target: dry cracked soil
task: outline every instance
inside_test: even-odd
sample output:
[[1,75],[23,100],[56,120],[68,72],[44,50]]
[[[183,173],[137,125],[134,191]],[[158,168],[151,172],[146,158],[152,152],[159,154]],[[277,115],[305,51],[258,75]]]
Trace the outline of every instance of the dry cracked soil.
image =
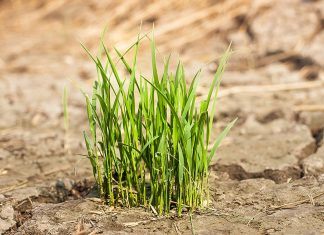
[[[0,0],[0,108],[0,234],[199,234],[324,234],[324,148],[323,141],[324,119],[324,1],[308,0],[271,1],[259,0],[197,1],[86,1],[76,0],[47,1],[43,0],[25,1],[14,0],[8,1]],[[191,218],[186,212],[181,219],[172,214],[168,217],[158,217],[143,208],[111,208],[96,197],[89,161],[84,157],[85,149],[81,132],[88,128],[84,100],[80,90],[89,91],[95,76],[95,69],[81,48],[80,41],[95,52],[98,45],[100,32],[107,25],[107,45],[125,49],[135,38],[142,20],[142,31],[150,31],[153,21],[160,56],[164,56],[171,52],[183,59],[189,79],[199,67],[203,67],[203,72],[198,95],[205,96],[217,64],[218,58],[231,41],[234,53],[223,78],[213,134],[214,138],[229,120],[238,117],[237,123],[218,151],[210,169],[210,184],[211,202],[208,210],[194,212]],[[68,87],[70,124],[68,131],[63,129],[62,96],[64,86]],[[140,61],[142,73],[149,72],[149,47],[144,42]]]

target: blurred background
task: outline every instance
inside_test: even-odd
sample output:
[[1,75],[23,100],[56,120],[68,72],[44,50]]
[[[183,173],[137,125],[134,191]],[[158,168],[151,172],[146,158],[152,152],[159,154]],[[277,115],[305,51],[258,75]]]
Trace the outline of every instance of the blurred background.
[[[224,75],[216,118],[219,129],[235,117],[239,117],[238,124],[223,145],[253,146],[259,144],[261,135],[263,142],[271,141],[267,146],[276,149],[278,144],[294,139],[293,147],[288,147],[279,156],[288,156],[299,143],[311,147],[305,151],[312,152],[322,139],[324,112],[323,102],[324,98],[323,74],[324,58],[324,1],[308,0],[225,0],[194,1],[187,0],[167,1],[129,0],[125,1],[37,0],[0,0],[0,111],[0,188],[19,183],[35,184],[63,176],[75,177],[75,168],[83,176],[92,175],[87,161],[84,165],[77,154],[84,153],[82,134],[87,124],[83,97],[79,89],[89,91],[96,75],[94,66],[80,45],[81,41],[93,54],[97,51],[101,32],[107,28],[104,40],[110,50],[115,46],[123,51],[136,39],[141,24],[143,33],[151,31],[154,24],[159,60],[172,53],[174,65],[180,57],[186,68],[188,81],[199,67],[204,69],[199,89],[200,96],[205,95],[221,54],[231,44],[234,52]],[[69,99],[70,126],[67,139],[63,128],[62,97],[64,85],[68,87]],[[142,73],[150,70],[150,57],[148,43],[144,41],[140,53]],[[292,161],[288,158],[274,162],[268,161],[256,166],[255,171],[261,171],[266,167],[279,168]],[[226,164],[240,164],[249,172],[249,159],[228,158]],[[282,132],[289,133],[284,137],[279,137],[278,142],[274,142],[273,134]],[[295,125],[306,125],[306,132],[296,132]],[[247,136],[252,140],[250,145],[244,142]],[[65,151],[67,144],[71,150],[68,155]],[[230,153],[235,155],[235,149],[229,149]],[[291,164],[297,164],[294,159]]]

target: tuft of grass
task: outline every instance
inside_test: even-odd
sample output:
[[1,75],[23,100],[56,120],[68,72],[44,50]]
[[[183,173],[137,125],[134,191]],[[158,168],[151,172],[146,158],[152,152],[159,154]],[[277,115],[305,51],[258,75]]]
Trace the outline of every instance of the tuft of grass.
[[[196,92],[200,70],[196,74],[187,87],[184,66],[179,62],[175,72],[169,72],[169,58],[165,59],[163,71],[158,71],[156,60],[156,48],[154,38],[149,38],[151,45],[151,53],[152,75],[148,78],[139,73],[137,69],[137,59],[140,42],[145,37],[138,37],[137,41],[126,52],[133,50],[134,56],[132,63],[126,61],[123,54],[115,49],[119,59],[115,62],[106,46],[101,42],[100,53],[104,54],[104,58],[95,57],[84,47],[95,64],[98,74],[98,79],[94,82],[92,96],[85,94],[87,111],[89,123],[89,133],[83,132],[88,155],[99,190],[100,196],[106,199],[109,204],[128,207],[143,206],[151,209],[159,214],[168,214],[172,208],[176,208],[180,216],[184,206],[191,211],[206,206],[209,200],[208,187],[209,165],[220,143],[237,120],[232,121],[219,135],[212,145],[211,151],[207,151],[210,143],[210,134],[213,129],[213,119],[216,108],[216,100],[222,75],[230,54],[230,47],[222,57],[210,87],[207,98],[200,103],[200,107],[196,106]],[[125,78],[115,65],[121,60],[128,74]]]

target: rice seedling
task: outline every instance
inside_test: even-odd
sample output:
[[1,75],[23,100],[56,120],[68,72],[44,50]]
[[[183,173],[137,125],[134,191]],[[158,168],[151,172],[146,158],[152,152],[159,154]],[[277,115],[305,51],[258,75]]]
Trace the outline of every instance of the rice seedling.
[[[101,51],[105,58],[95,57],[84,47],[95,64],[98,74],[98,79],[94,82],[92,96],[85,94],[90,132],[84,134],[88,157],[92,166],[93,172],[101,197],[105,198],[110,205],[116,205],[128,207],[141,206],[151,208],[159,214],[168,214],[172,208],[176,208],[178,215],[182,213],[183,207],[187,207],[190,211],[205,207],[208,203],[208,187],[209,165],[220,143],[234,124],[235,119],[221,132],[209,152],[210,136],[213,126],[213,119],[216,108],[216,101],[221,79],[225,66],[230,54],[229,48],[222,57],[212,82],[206,99],[200,103],[200,107],[196,107],[196,90],[198,83],[200,71],[198,71],[187,87],[184,67],[180,61],[174,73],[170,72],[169,65],[170,57],[165,60],[163,72],[158,71],[156,60],[156,49],[154,37],[150,38],[142,36],[126,52],[133,50],[134,56],[132,63],[128,63],[121,52],[115,49],[119,59],[115,62],[106,46],[101,42]],[[139,46],[143,38],[150,39],[152,73],[149,78],[139,73],[137,69],[137,59]],[[126,77],[122,76],[115,65],[120,61],[128,72]]]
[[64,125],[64,131],[67,132],[69,128],[69,121],[68,104],[68,93],[66,85],[64,88],[62,100],[63,111]]
[[68,154],[72,153],[70,151],[69,142],[68,140],[69,138],[68,134],[69,130],[69,118],[68,101],[68,91],[66,86],[64,86],[64,89],[62,99],[63,116],[64,130],[64,149]]

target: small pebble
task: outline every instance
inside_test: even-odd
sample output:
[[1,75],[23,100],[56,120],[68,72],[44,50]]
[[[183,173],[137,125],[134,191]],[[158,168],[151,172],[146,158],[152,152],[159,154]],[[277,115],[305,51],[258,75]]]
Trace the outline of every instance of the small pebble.
[[64,189],[68,191],[71,191],[72,190],[74,185],[74,181],[70,179],[66,178],[62,179],[57,180],[56,185],[57,188]]

